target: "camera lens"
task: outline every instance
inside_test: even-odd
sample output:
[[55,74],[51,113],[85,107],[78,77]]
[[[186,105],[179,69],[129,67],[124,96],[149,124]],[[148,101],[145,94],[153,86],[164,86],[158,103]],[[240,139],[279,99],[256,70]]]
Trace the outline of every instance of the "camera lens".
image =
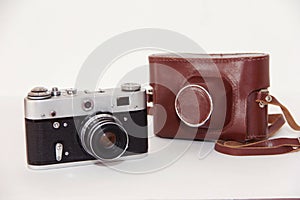
[[104,148],[109,149],[113,147],[115,145],[116,141],[116,137],[115,133],[111,132],[107,132],[105,133],[100,137],[99,144],[103,146]]
[[92,116],[88,117],[84,122],[80,132],[79,132],[82,145],[87,152],[94,157],[101,160],[112,160],[118,158],[124,154],[128,146],[128,134],[122,126],[118,119],[109,114],[99,114]]

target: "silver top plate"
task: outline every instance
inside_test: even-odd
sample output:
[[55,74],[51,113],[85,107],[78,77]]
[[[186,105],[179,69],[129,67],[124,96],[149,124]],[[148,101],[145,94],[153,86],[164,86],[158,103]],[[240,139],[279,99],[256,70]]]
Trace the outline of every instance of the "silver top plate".
[[[65,89],[60,91],[61,95],[57,96],[51,96],[51,98],[45,99],[31,99],[27,97],[24,99],[25,111],[25,118],[28,119],[34,120],[51,119],[69,117],[89,115],[98,112],[107,112],[114,113],[118,112],[135,111],[142,110],[146,108],[146,96],[145,89],[133,92],[124,91],[119,88],[115,88],[113,89],[107,89],[99,91],[77,91],[77,93],[72,95]],[[94,106],[90,109],[85,108],[87,100]],[[118,100],[123,100],[123,102],[118,104]]]

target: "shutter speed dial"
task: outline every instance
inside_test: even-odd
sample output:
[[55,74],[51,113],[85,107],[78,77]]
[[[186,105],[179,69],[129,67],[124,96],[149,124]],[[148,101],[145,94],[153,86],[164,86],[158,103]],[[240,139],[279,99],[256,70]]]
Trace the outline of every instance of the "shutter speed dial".
[[141,89],[141,85],[137,83],[125,83],[121,85],[121,87],[122,91],[131,92],[139,91]]

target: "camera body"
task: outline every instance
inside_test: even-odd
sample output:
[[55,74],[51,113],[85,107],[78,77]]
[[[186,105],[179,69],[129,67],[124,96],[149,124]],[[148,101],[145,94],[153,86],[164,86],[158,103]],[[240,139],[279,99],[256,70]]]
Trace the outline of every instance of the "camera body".
[[88,163],[100,162],[130,158],[134,158],[145,154],[148,150],[148,140],[146,95],[145,90],[140,88],[139,84],[123,84],[121,88],[100,90],[98,91],[78,91],[75,89],[67,89],[59,90],[53,87],[51,92],[41,87],[37,87],[30,91],[24,100],[25,108],[25,119],[27,152],[27,158],[29,167],[38,169],[62,166],[77,165]]
[[214,140],[218,139],[239,141],[243,142],[249,140],[259,140],[265,138],[268,133],[267,129],[268,125],[267,106],[261,106],[256,101],[257,97],[261,91],[269,88],[269,56],[266,54],[256,54],[161,54],[157,54],[149,56],[150,68],[150,84],[153,89],[153,117],[154,133],[158,136],[166,138],[175,138],[201,140]]

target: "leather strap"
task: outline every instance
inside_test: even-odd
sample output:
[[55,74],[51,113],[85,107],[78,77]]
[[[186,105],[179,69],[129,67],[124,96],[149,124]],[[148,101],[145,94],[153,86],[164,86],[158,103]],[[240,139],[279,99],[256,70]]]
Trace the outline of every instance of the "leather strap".
[[[233,141],[226,141],[218,140],[215,146],[215,150],[222,153],[230,155],[242,156],[265,155],[271,155],[280,154],[298,151],[300,150],[300,138],[284,138],[268,139],[268,138],[272,136],[284,125],[285,121],[282,114],[273,114],[268,116],[268,122],[269,122],[267,139],[253,142],[241,143]],[[286,107],[279,102],[276,98],[270,95],[266,92],[260,92],[256,101],[258,102],[260,106],[264,106],[269,104],[272,105],[279,106],[283,112],[284,116],[291,128],[295,130],[300,131],[300,127],[295,121],[291,114]]]
[[[274,97],[270,95],[262,95],[260,99],[256,100],[258,102],[265,104],[265,105],[269,104],[273,105],[278,106],[280,107],[288,123],[291,128],[297,131],[300,131],[300,127],[295,121],[293,117],[287,108],[283,105]],[[269,98],[269,101],[265,100]],[[262,97],[267,96],[264,98]]]

